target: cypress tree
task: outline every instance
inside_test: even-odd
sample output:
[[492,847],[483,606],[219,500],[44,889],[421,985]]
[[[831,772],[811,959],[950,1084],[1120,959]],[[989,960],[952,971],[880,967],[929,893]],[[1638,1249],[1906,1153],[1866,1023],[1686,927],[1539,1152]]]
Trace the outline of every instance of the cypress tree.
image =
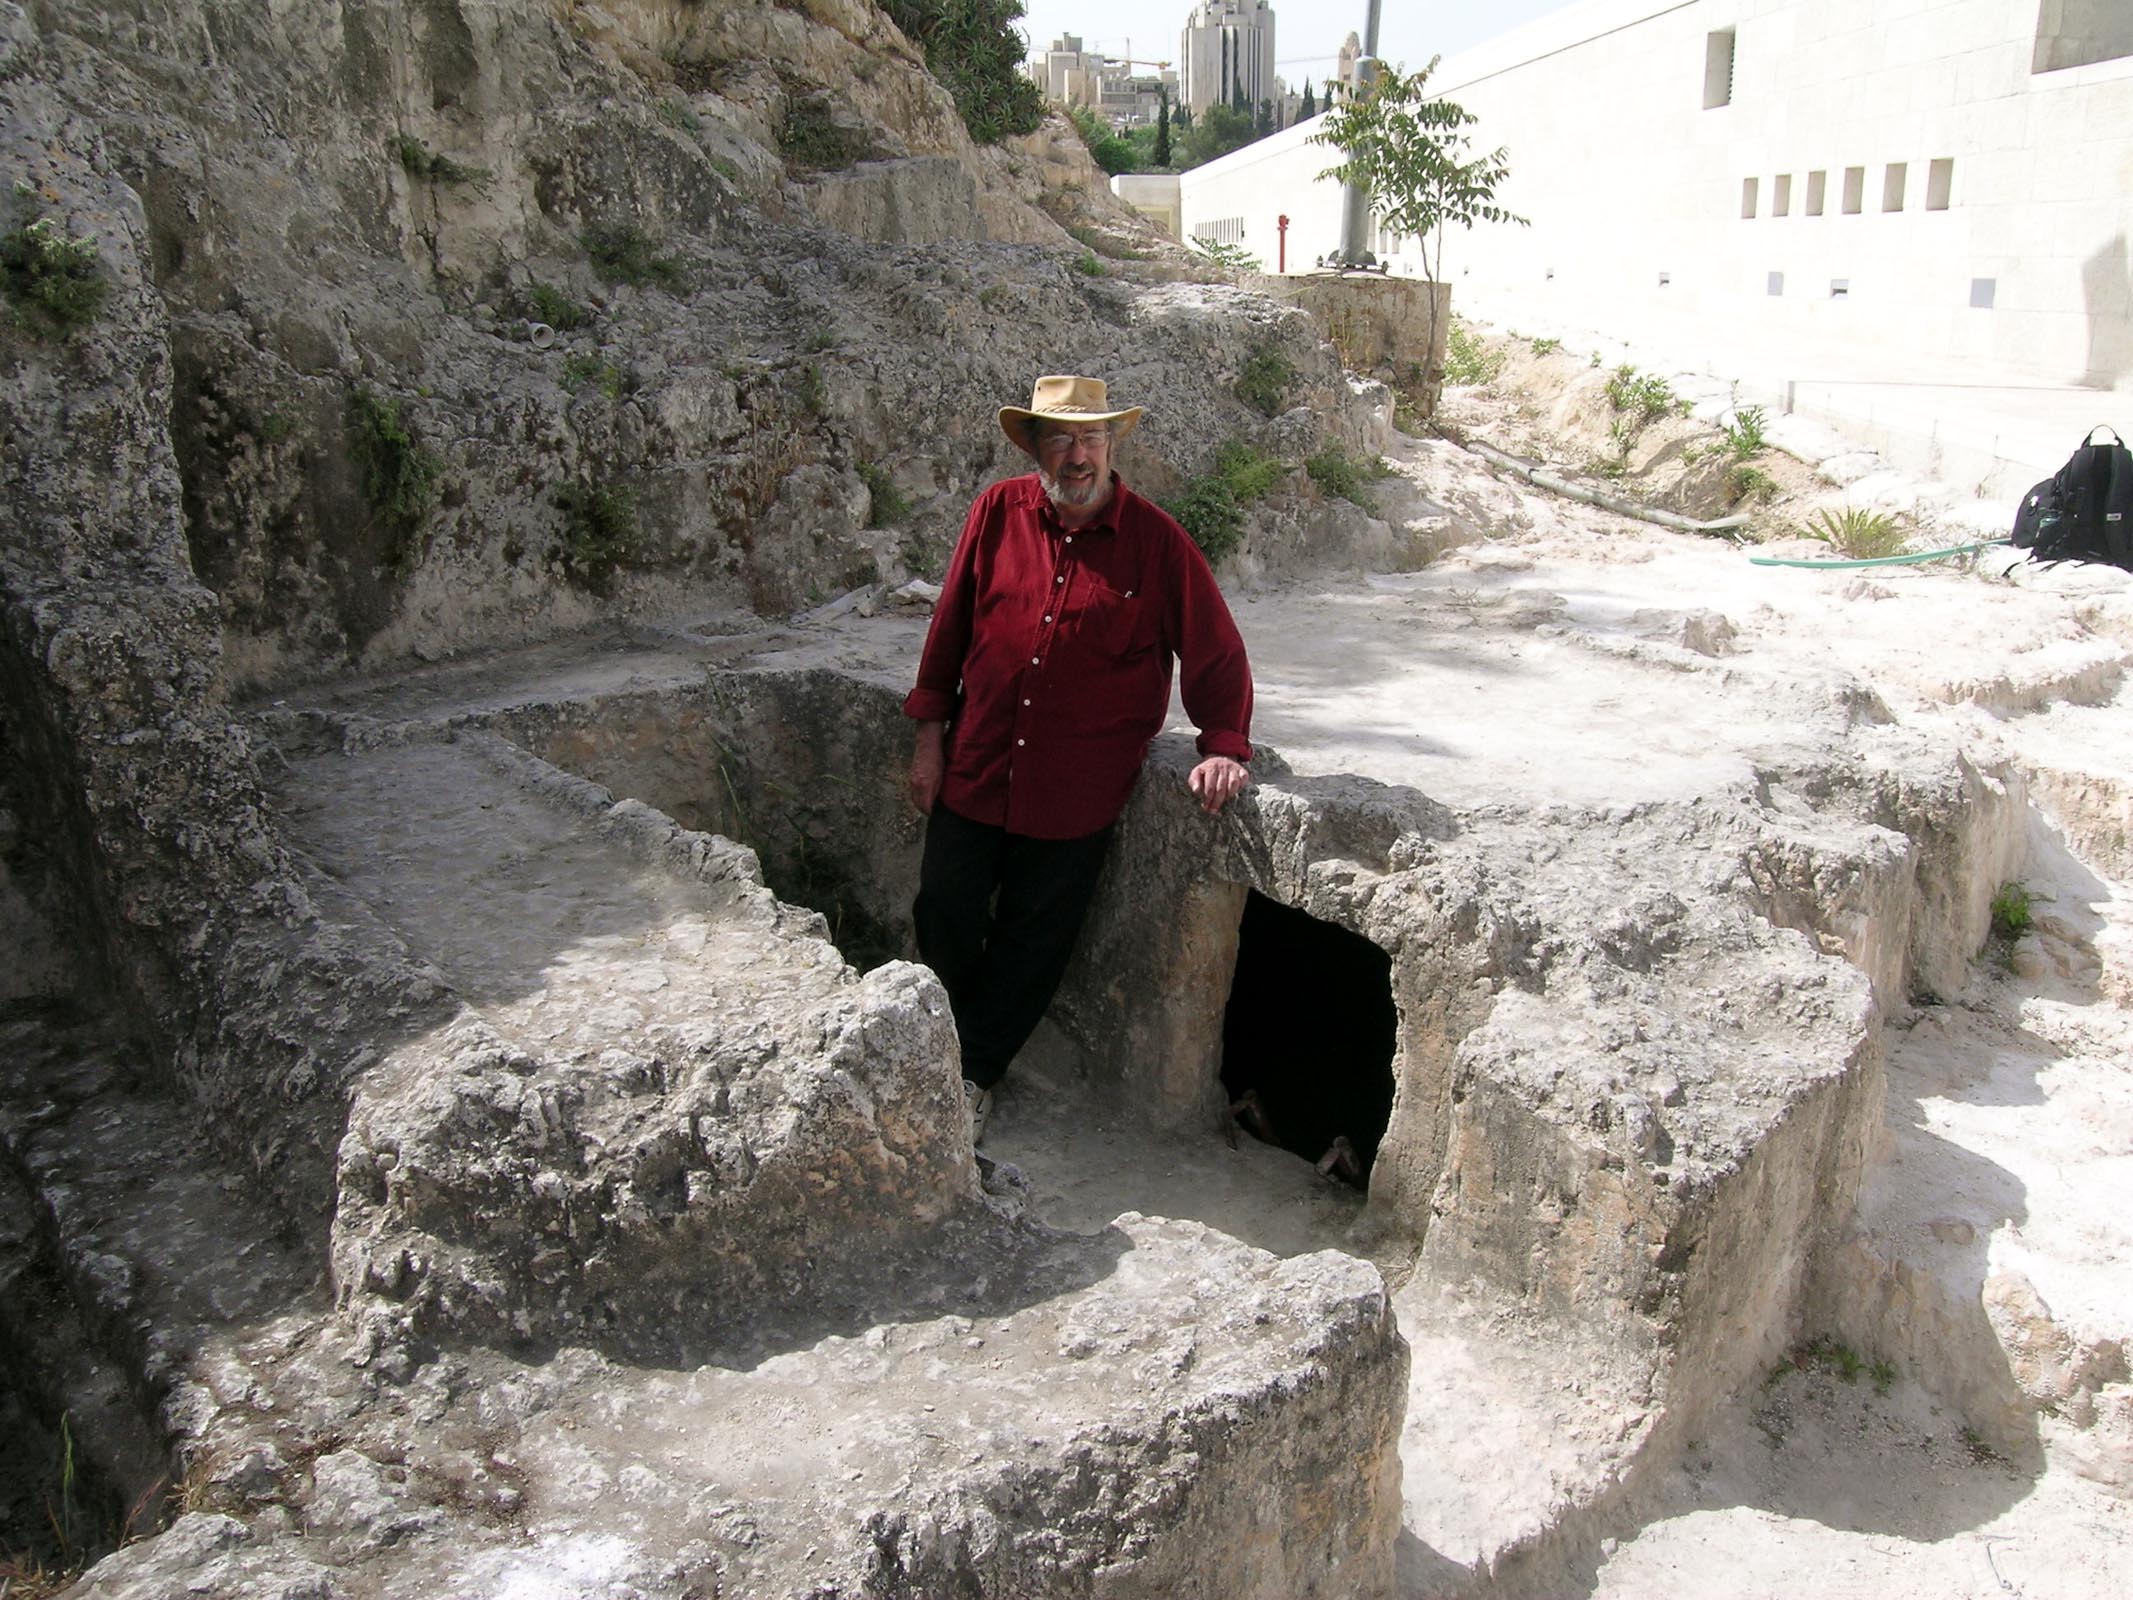
[[1171,143],[1170,114],[1167,97],[1167,89],[1159,89],[1159,114],[1153,151],[1154,165],[1158,168],[1167,168],[1171,161]]

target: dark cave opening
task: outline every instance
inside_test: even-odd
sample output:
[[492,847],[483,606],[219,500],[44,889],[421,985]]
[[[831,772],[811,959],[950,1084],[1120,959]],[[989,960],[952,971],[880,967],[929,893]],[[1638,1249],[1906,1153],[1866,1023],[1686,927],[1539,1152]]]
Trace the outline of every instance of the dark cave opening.
[[1224,1017],[1222,1081],[1237,1121],[1255,1136],[1303,1156],[1333,1176],[1363,1187],[1388,1122],[1393,1098],[1397,1009],[1391,993],[1391,957],[1368,939],[1252,891],[1243,912],[1235,971]]

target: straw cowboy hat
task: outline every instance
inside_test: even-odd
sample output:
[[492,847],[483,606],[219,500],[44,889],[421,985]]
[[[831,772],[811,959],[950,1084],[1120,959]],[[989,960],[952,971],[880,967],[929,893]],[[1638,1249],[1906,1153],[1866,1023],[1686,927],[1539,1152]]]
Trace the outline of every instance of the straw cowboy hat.
[[1037,378],[1029,407],[1005,406],[998,411],[999,422],[1010,441],[1026,452],[1031,450],[1025,424],[1032,418],[1071,424],[1088,423],[1117,423],[1113,436],[1121,439],[1134,429],[1143,415],[1143,408],[1108,409],[1107,384],[1101,379],[1067,375],[1054,375]]

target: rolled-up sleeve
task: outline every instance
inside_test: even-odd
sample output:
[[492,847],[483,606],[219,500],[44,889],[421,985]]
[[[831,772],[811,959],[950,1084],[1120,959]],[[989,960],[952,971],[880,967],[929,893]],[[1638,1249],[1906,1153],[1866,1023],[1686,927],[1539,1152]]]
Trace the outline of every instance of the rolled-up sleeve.
[[1196,746],[1202,756],[1224,756],[1245,764],[1251,760],[1250,724],[1253,706],[1253,684],[1243,640],[1203,553],[1181,531],[1176,540],[1175,646],[1180,665],[1180,694],[1184,709],[1198,730]]
[[996,494],[985,494],[973,504],[943,580],[942,593],[936,603],[913,688],[902,703],[905,716],[921,722],[946,722],[953,718],[959,704],[964,663],[970,646],[977,584],[975,570],[984,527],[999,499]]

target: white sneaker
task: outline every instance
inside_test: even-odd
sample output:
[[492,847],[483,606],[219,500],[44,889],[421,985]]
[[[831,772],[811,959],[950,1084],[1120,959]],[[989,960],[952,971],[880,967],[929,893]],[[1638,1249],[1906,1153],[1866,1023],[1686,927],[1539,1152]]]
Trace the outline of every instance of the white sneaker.
[[976,1145],[982,1141],[989,1118],[994,1095],[990,1089],[982,1088],[966,1078],[962,1083],[970,1123],[972,1144]]

